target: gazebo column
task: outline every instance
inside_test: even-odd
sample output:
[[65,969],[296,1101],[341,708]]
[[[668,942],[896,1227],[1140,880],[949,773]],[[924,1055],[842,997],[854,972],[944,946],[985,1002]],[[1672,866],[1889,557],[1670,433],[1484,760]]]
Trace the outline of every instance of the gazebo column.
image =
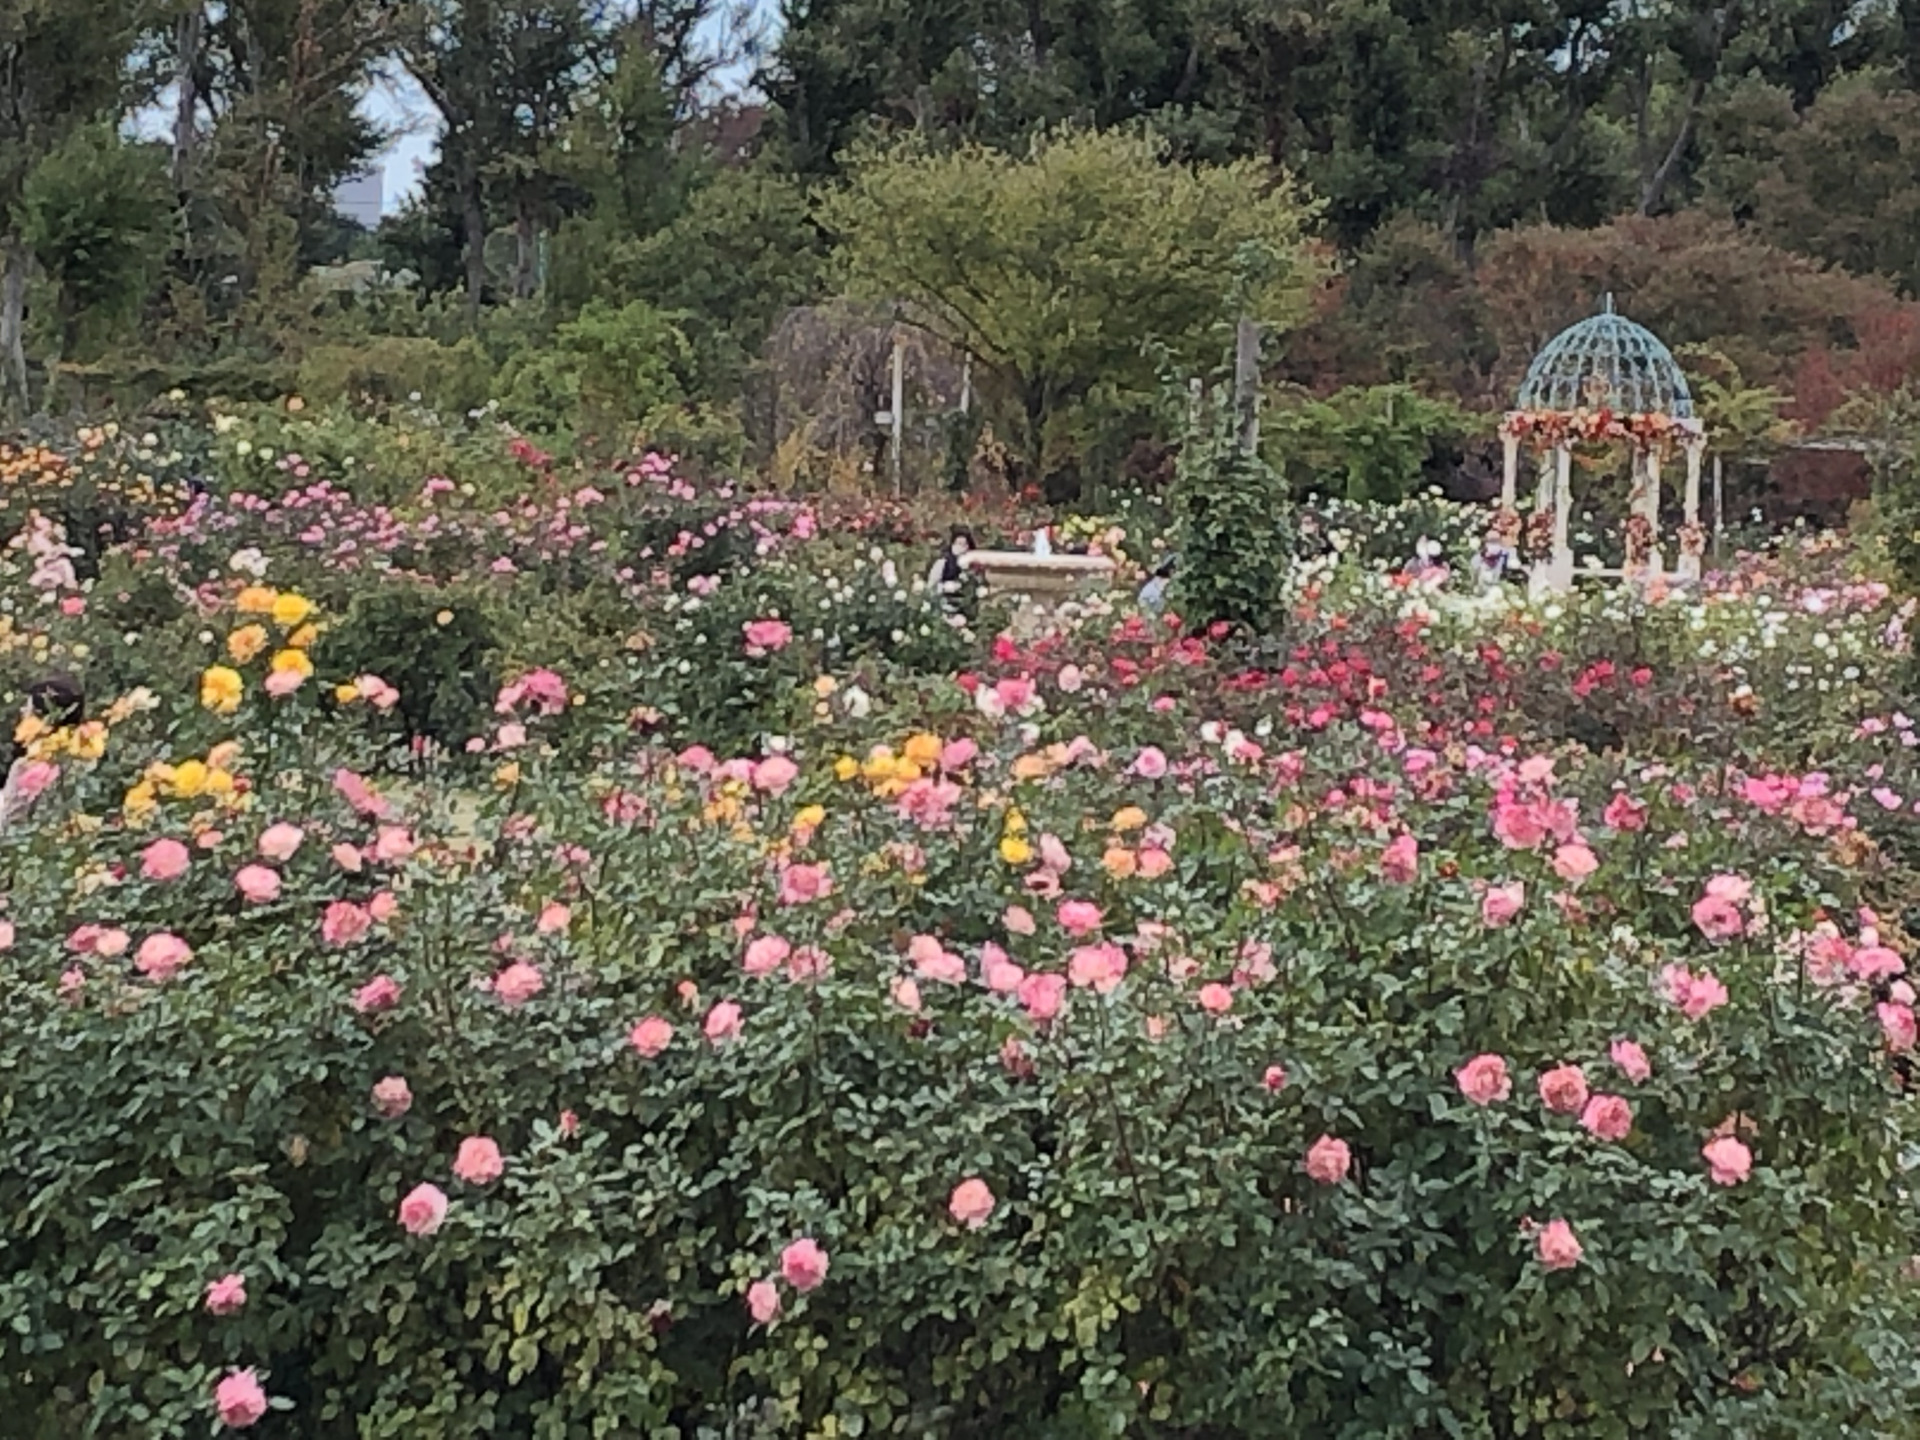
[[1572,588],[1574,567],[1569,535],[1570,524],[1572,451],[1570,445],[1560,442],[1552,451],[1551,483],[1553,522],[1551,555],[1546,565],[1536,567],[1532,592],[1536,595],[1565,593]]
[[1685,448],[1687,467],[1684,495],[1684,526],[1678,570],[1683,579],[1697,581],[1701,574],[1701,553],[1703,535],[1699,517],[1699,491],[1705,448],[1705,436],[1696,436],[1688,439]]
[[1515,433],[1507,432],[1503,434],[1504,462],[1501,505],[1504,510],[1517,511],[1517,487],[1520,453],[1520,437]]
[[1660,541],[1660,502],[1661,470],[1659,449],[1649,446],[1644,455],[1645,482],[1642,513],[1647,521],[1650,535],[1648,557],[1649,579],[1664,575],[1664,564]]

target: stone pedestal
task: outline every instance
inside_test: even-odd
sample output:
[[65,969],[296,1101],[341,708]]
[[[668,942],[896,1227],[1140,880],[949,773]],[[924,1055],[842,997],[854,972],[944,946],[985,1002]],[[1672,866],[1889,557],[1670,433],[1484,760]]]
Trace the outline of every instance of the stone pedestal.
[[963,557],[962,565],[981,579],[988,594],[1016,596],[1035,606],[1050,608],[1068,600],[1106,591],[1111,587],[1115,569],[1113,561],[1103,556],[1067,555],[1036,555],[1028,552],[975,550]]

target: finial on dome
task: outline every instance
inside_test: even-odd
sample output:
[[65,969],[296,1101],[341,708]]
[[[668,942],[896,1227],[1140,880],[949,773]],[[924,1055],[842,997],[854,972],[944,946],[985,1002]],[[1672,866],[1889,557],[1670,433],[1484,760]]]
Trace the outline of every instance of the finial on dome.
[[1610,291],[1605,293],[1604,302],[1604,313],[1611,315],[1615,313],[1615,306],[1613,293]]

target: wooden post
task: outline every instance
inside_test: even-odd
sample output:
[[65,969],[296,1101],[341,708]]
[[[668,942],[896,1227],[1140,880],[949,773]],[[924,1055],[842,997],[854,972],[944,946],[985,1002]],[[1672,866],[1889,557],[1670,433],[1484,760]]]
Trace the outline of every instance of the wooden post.
[[894,336],[891,366],[891,411],[892,433],[890,439],[890,460],[894,497],[900,499],[903,487],[904,402],[904,336],[897,328]]
[[1250,317],[1241,317],[1236,328],[1234,379],[1234,397],[1239,430],[1239,442],[1243,454],[1252,455],[1258,448],[1261,333],[1259,323]]

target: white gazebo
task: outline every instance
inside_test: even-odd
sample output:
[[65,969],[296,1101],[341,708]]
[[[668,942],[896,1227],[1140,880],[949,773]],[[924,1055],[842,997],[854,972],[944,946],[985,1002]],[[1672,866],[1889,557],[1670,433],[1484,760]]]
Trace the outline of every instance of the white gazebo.
[[[1576,578],[1569,536],[1573,458],[1576,447],[1624,445],[1629,455],[1631,484],[1621,569],[1584,572],[1644,586],[1699,578],[1706,538],[1699,517],[1700,483],[1706,438],[1682,370],[1667,347],[1649,331],[1615,313],[1610,295],[1603,312],[1565,330],[1539,351],[1503,424],[1504,470],[1501,506],[1492,525],[1492,536],[1507,548],[1527,551],[1533,595],[1567,592]],[[1687,462],[1677,568],[1666,571],[1660,544],[1660,487],[1662,462],[1679,449]],[[1531,518],[1523,523],[1517,494],[1523,449],[1537,458],[1539,479]]]

